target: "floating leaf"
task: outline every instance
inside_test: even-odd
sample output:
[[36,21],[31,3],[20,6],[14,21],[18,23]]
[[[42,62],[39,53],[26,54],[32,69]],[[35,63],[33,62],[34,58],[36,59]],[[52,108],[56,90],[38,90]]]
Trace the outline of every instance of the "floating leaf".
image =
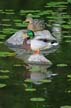
[[50,2],[46,4],[49,5],[56,5],[59,4],[57,5],[64,4],[69,4],[66,2]]
[[59,108],[71,108],[71,106],[62,106]]
[[9,27],[12,25],[10,24],[2,24],[2,26]]
[[66,29],[70,29],[71,27],[71,25],[63,25],[62,27]]
[[37,98],[31,98],[30,101],[37,102],[41,102],[45,101],[45,98],[39,97]]
[[62,18],[66,19],[71,17],[68,15],[64,15],[63,14]]
[[17,23],[21,23],[21,20],[19,19],[14,19],[13,21]]
[[71,43],[71,40],[67,40],[64,42],[68,43]]
[[16,54],[15,53],[7,52],[0,52],[0,57],[4,57],[11,56],[15,56]]
[[27,27],[27,23],[23,23],[25,22],[21,23],[16,23],[14,24],[18,27]]
[[66,76],[69,78],[71,78],[71,74]]
[[3,11],[0,12],[1,14],[5,14],[5,12]]
[[32,92],[37,90],[34,88],[26,88],[25,91],[27,91]]
[[7,70],[0,70],[0,72],[5,73],[9,73],[11,71]]
[[17,30],[18,29],[9,28],[5,28],[4,27],[3,32],[10,32],[8,33],[12,32],[16,32]]
[[66,7],[67,2],[51,2],[47,3],[48,4],[44,7],[61,7],[59,8],[65,7],[66,9],[67,5]]
[[28,82],[28,83],[33,81],[31,79],[27,79],[25,80],[24,81],[24,82]]
[[0,39],[5,39],[7,35],[0,34]]
[[5,42],[0,41],[0,44],[3,44]]
[[5,9],[6,12],[14,12],[14,10],[12,9]]
[[20,13],[27,13],[25,14],[31,13],[35,13],[33,12],[37,13],[41,11],[39,10],[20,10]]
[[9,19],[2,19],[2,21],[6,21],[6,22],[11,20]]
[[70,32],[68,31],[63,31],[63,34],[68,34]]
[[[6,28],[5,30],[4,28],[2,32],[7,35],[8,34],[16,32],[15,31],[15,30],[10,28]],[[6,25],[5,25],[3,26],[8,26]]]
[[0,84],[0,88],[2,88],[6,86],[6,84]]
[[67,93],[71,93],[71,90],[68,90]]
[[0,79],[9,79],[9,76],[5,75],[1,75],[3,76],[0,76]]
[[0,9],[0,12],[2,12],[4,11]]
[[5,14],[10,15],[16,14],[13,12],[5,12]]
[[69,65],[65,64],[58,64],[55,66],[60,67],[67,67]]
[[66,35],[66,36],[63,37],[65,38],[71,38],[71,36],[70,35]]
[[69,4],[70,2],[71,4],[71,0],[67,0]]
[[43,79],[45,80],[40,80],[40,82],[44,83],[48,83],[53,82],[49,79]]
[[24,65],[18,64],[14,64],[15,67],[19,67]]

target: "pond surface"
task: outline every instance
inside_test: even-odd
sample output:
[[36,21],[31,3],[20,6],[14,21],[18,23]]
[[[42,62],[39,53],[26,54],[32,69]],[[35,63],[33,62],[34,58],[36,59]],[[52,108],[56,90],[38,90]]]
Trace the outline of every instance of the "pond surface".
[[[25,61],[21,59],[23,58],[16,57],[16,56],[15,52],[10,49],[4,44],[7,39],[15,33],[15,32],[24,28],[25,30],[26,26],[23,22],[24,20],[26,15],[30,12],[31,13],[33,13],[33,17],[35,17],[39,18],[39,16],[44,17],[42,18],[46,20],[47,23],[47,15],[45,11],[41,16],[40,13],[42,12],[39,10],[19,10],[19,11],[11,9],[1,9],[0,12],[0,108],[71,108],[71,29],[71,21],[69,8],[68,7],[66,11],[59,10],[61,11],[59,12],[67,12],[66,14],[70,16],[63,16],[64,19],[61,21],[65,21],[65,23],[62,23],[62,40],[60,44],[60,47],[53,53],[48,54],[50,55],[46,55],[47,59],[49,59],[54,64],[49,68],[48,69],[48,65],[35,65],[37,64],[30,65],[24,62]],[[49,26],[55,19],[54,20],[52,16],[52,19],[49,18],[48,23],[49,24],[48,27],[50,30],[50,26]],[[70,3],[66,5],[67,7],[70,6]],[[48,9],[51,10],[50,6]],[[50,13],[48,16],[50,17]]]

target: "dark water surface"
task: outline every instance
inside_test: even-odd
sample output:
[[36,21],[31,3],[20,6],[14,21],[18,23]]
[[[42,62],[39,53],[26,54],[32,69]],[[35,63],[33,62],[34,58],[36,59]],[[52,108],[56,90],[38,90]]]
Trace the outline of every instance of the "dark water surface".
[[[69,15],[68,19],[64,19],[62,20],[66,22],[64,23],[62,23],[64,28],[62,28],[62,41],[58,50],[54,53],[48,55],[47,58],[52,61],[53,65],[48,70],[47,67],[49,66],[35,65],[29,65],[25,63],[21,60],[15,57],[15,56],[14,52],[7,47],[4,43],[12,34],[21,29],[26,28],[26,25],[22,24],[25,17],[29,12],[31,13],[38,18],[39,18],[39,14],[37,15],[37,14],[40,10],[48,10],[44,8],[43,8],[47,2],[47,0],[40,0],[39,2],[35,0],[25,0],[27,1],[19,0],[11,0],[13,1],[8,0],[6,3],[6,0],[1,0],[0,3],[0,48],[0,108],[71,108],[71,26],[70,7],[71,6],[70,2],[68,2],[66,10],[59,12],[67,12],[67,15]],[[40,16],[43,17],[46,21],[47,23],[47,14],[44,14]],[[35,10],[33,12],[31,11],[33,9],[38,9],[36,13]],[[48,22],[50,25],[53,21],[48,20]],[[50,29],[49,27],[51,26],[48,26],[49,30]],[[28,9],[32,9],[29,11]],[[51,8],[48,9],[51,10]],[[52,10],[54,10],[53,7]],[[23,10],[24,8],[25,10],[25,11]],[[61,106],[66,106],[64,107]],[[9,4],[10,2],[10,6]],[[33,3],[33,7],[32,5]],[[10,8],[11,6],[11,10]],[[31,80],[32,78],[32,82]]]

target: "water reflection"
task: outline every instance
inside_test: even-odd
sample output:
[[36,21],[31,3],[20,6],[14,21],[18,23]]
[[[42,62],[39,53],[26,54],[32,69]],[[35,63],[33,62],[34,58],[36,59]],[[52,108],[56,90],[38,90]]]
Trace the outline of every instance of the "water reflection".
[[[33,84],[39,85],[44,83],[48,83],[51,82],[51,79],[53,76],[56,76],[57,74],[53,74],[52,71],[50,69],[48,69],[48,66],[45,65],[36,65],[35,63],[34,65],[29,65],[29,70],[30,72],[25,72],[24,76],[25,76],[25,80],[27,81],[27,80],[30,82],[31,81]],[[29,80],[28,79],[29,79]]]

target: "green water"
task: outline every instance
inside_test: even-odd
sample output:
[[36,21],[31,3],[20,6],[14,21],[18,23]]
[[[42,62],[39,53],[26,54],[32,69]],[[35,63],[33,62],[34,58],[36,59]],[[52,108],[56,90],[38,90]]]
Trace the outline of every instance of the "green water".
[[[39,3],[32,0],[28,7],[27,1],[25,2],[26,6],[23,8],[23,4],[19,0],[16,2],[13,1],[11,7],[13,6],[13,9],[9,9],[10,7],[8,3],[10,3],[1,0],[0,5],[1,6],[0,13],[0,108],[71,108],[71,29],[71,19],[70,10],[71,6],[70,1],[64,1],[68,4],[63,5],[66,6],[64,11],[63,8],[64,7],[57,8],[58,10],[52,6],[53,5],[52,1],[48,2],[51,3],[47,8],[46,2],[47,4],[47,0],[44,2],[43,0]],[[13,34],[17,31],[22,29],[25,28],[26,28],[26,24],[23,24],[23,22],[25,18],[28,13],[33,13],[33,17],[45,19],[46,22],[48,22],[48,29],[50,29],[53,22],[55,22],[57,18],[57,20],[62,26],[62,41],[61,41],[59,49],[54,53],[48,55],[47,58],[52,61],[53,65],[50,69],[47,69],[47,66],[31,66],[31,70],[28,64],[24,63],[25,62],[21,60],[17,58],[16,59],[15,53],[6,46],[4,44],[5,41]],[[47,75],[47,78],[44,77],[40,82],[42,84],[35,84],[35,81],[31,81],[29,78],[34,74],[32,73],[36,73],[38,74],[33,76],[36,77],[37,75],[42,77]],[[60,14],[58,13],[64,13],[64,17]],[[33,1],[35,4],[36,2],[35,6],[32,6]],[[33,9],[37,9],[38,10],[33,10]],[[61,23],[61,19],[62,17],[62,21]],[[28,77],[28,81],[26,80]],[[40,78],[39,76],[38,81]],[[17,3],[17,8],[16,6]],[[24,9],[25,7],[25,10],[22,9]],[[32,10],[27,10],[30,9]],[[64,106],[66,107],[61,107]],[[46,8],[45,6],[46,4]]]

